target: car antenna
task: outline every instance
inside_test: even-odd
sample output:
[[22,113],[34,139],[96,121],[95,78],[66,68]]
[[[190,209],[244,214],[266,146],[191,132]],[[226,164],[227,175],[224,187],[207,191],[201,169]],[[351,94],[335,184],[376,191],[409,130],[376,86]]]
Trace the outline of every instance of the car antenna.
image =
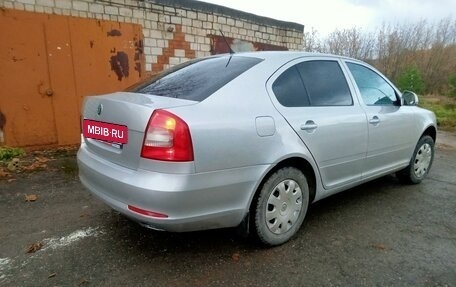
[[226,44],[229,49],[229,53],[232,54],[236,53],[232,50],[232,49],[223,33],[221,29],[219,29],[220,32],[222,36],[224,41],[225,41]]

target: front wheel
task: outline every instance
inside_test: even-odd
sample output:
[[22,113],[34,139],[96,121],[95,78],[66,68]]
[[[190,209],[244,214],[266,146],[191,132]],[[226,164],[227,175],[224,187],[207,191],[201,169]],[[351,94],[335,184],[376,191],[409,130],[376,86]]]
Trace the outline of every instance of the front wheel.
[[422,137],[418,142],[409,165],[402,170],[396,173],[396,174],[400,181],[411,184],[417,184],[421,182],[429,172],[430,168],[431,168],[434,156],[434,141],[431,136],[426,135]]
[[291,167],[285,167],[274,172],[267,180],[262,187],[254,203],[254,231],[260,241],[266,245],[273,246],[283,244],[296,234],[302,224],[306,214],[309,202],[309,190],[307,180],[304,174],[298,169]]

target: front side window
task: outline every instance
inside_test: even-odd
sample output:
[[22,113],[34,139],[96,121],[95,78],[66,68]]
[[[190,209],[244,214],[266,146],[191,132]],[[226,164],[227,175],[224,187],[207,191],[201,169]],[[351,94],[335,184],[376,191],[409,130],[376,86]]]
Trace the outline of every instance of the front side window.
[[350,63],[346,63],[353,76],[361,94],[362,99],[366,105],[396,105],[400,103],[396,95],[395,91],[388,82],[374,71],[364,66],[358,64]]

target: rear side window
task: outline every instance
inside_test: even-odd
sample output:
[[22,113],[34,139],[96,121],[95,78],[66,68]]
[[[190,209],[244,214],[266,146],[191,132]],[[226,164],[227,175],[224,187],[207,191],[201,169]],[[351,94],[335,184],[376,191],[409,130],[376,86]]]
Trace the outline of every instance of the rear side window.
[[345,106],[353,104],[352,97],[344,75],[339,65],[336,61],[308,61],[298,64],[297,66],[302,78],[308,94],[309,94],[310,101],[312,106]]
[[352,97],[344,75],[339,65],[336,61],[327,61],[319,60],[317,61],[308,61],[297,64],[282,73],[273,84],[273,90],[279,102],[283,105],[289,107],[322,106],[347,106],[353,104]]
[[274,83],[272,87],[273,91],[276,96],[278,101],[284,106],[289,107],[302,107],[310,105],[309,99],[298,70],[296,65],[283,72]]
[[235,78],[263,60],[251,57],[235,56],[224,56],[222,57],[217,57],[193,60],[177,66],[155,77],[128,90],[127,91],[147,94],[198,101],[202,101],[219,89]]

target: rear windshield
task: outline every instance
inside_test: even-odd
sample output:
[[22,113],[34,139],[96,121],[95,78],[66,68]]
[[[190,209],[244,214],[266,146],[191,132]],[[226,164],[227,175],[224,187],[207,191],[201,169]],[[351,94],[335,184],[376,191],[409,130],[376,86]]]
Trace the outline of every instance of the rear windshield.
[[240,56],[223,56],[221,57],[215,57],[192,60],[174,67],[156,76],[130,88],[126,91],[176,98],[184,99],[201,102],[216,91],[235,78],[255,65],[262,61],[262,59]]

